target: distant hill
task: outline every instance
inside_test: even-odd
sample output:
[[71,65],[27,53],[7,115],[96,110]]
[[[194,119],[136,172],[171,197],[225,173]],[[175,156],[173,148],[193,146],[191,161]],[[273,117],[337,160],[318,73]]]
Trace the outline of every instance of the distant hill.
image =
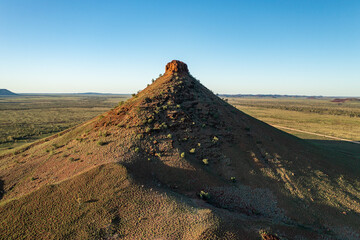
[[0,95],[18,95],[6,89],[0,89]]

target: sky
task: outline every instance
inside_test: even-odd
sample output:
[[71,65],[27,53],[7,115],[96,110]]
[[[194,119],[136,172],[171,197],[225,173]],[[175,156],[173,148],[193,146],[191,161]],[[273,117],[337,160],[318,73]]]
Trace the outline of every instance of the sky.
[[164,72],[166,63],[174,59],[187,63],[190,73],[215,93],[240,94],[281,94],[337,96],[360,96],[360,0],[250,0],[197,1],[133,0],[129,1],[115,0],[98,1],[86,0],[0,0],[0,88],[5,88],[17,93],[77,93],[82,92],[133,93],[145,88],[147,84]]

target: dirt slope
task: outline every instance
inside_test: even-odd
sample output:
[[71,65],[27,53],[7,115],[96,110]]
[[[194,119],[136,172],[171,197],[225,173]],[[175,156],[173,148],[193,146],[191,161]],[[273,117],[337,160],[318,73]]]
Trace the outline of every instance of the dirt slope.
[[[33,236],[39,234],[44,238],[92,238],[89,234],[94,234],[94,238],[163,239],[276,239],[275,234],[281,239],[359,239],[360,219],[360,182],[358,177],[345,172],[341,167],[330,164],[324,154],[297,138],[276,129],[241,112],[216,96],[189,74],[186,64],[179,61],[173,61],[167,65],[165,74],[135,96],[112,110],[82,125],[23,149],[17,150],[14,154],[0,157],[0,178],[2,182],[2,199],[0,204],[2,231],[6,237]],[[62,217],[60,208],[72,213]],[[56,224],[46,224],[51,218]]]

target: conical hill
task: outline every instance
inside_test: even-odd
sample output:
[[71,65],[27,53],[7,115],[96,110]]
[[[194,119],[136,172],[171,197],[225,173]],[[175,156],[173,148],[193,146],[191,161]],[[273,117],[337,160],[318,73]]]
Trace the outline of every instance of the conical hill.
[[[260,239],[357,239],[356,229],[360,229],[360,180],[331,162],[317,149],[304,141],[283,132],[245,114],[218,97],[191,76],[185,63],[175,60],[167,64],[165,73],[146,88],[115,108],[88,122],[19,151],[14,154],[1,157],[0,177],[3,184],[3,194],[0,207],[0,220],[8,223],[0,229],[9,237],[15,237],[11,226],[16,226],[19,232],[33,236],[40,233],[51,238],[88,238],[94,233],[96,238],[153,239]],[[60,207],[72,212],[68,218],[56,216],[61,212]],[[38,219],[53,220],[55,225],[37,224]],[[63,221],[70,231],[54,227],[59,221]],[[35,206],[45,210],[38,213],[31,211]],[[24,215],[31,219],[27,224],[22,224]],[[16,216],[11,215],[14,208],[20,208]],[[34,230],[29,232],[27,225],[32,225]],[[91,221],[94,215],[98,223]],[[48,210],[54,215],[45,215]]]

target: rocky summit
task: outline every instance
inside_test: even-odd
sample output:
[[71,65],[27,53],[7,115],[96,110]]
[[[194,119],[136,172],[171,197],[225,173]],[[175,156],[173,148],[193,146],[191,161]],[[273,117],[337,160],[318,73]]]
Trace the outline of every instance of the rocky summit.
[[189,74],[189,71],[187,66],[188,65],[183,62],[177,60],[173,60],[166,65],[165,70],[165,74],[172,74],[176,73],[181,74]]

